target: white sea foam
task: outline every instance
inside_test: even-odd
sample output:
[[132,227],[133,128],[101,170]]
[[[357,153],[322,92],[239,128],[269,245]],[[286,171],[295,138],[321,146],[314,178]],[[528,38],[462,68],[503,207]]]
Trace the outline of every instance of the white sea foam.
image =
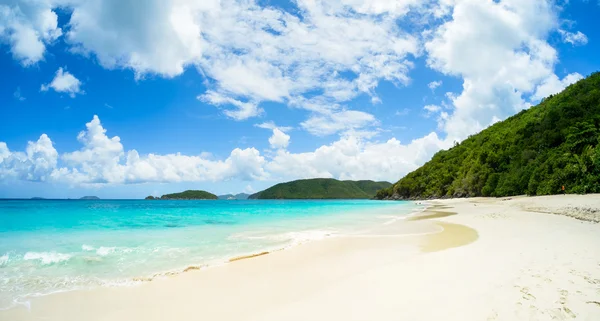
[[96,250],[96,254],[100,255],[101,256],[105,256],[110,254],[116,251],[116,247],[101,247]]
[[3,266],[7,264],[9,259],[9,255],[7,254],[2,255],[4,256],[0,256],[0,266]]
[[42,265],[46,265],[68,261],[73,255],[54,252],[27,252],[22,259],[27,260],[39,260]]
[[82,247],[81,247],[83,251],[92,251],[96,249],[92,246],[88,246],[90,245],[83,244]]
[[300,244],[311,241],[320,240],[334,235],[338,232],[331,230],[307,230],[303,231],[298,231],[275,234],[251,234],[241,233],[230,236],[234,239],[259,240],[285,242],[291,242],[291,245],[295,245]]

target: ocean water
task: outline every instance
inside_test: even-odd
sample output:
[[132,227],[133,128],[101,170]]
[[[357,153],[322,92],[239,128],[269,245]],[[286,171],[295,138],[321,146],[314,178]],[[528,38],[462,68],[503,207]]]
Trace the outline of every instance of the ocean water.
[[29,298],[56,292],[92,287],[130,285],[168,274],[182,272],[187,268],[222,264],[233,257],[289,247],[300,243],[331,236],[360,233],[405,216],[418,208],[413,202],[387,202],[364,200],[305,200],[188,201],[101,200],[0,200],[0,310],[19,304],[27,304]]

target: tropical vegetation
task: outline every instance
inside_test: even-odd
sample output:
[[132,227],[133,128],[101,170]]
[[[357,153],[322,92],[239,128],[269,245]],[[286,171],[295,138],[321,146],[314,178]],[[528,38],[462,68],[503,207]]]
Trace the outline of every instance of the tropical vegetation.
[[391,186],[390,182],[377,182],[364,180],[362,181],[340,181],[335,179],[325,178],[316,178],[314,179],[306,179],[277,184],[265,190],[249,196],[249,199],[366,199],[373,198],[378,190]]
[[215,200],[219,198],[215,195],[206,191],[198,190],[188,190],[178,193],[174,193],[162,195],[160,198],[151,196],[146,197],[145,199],[150,200],[158,199],[163,200]]
[[452,197],[531,195],[547,195],[564,193],[600,193],[600,72],[594,74],[568,87],[561,93],[547,97],[538,105],[522,111],[506,120],[495,124],[449,149],[438,152],[431,160],[390,187],[377,192],[376,199],[418,199]]

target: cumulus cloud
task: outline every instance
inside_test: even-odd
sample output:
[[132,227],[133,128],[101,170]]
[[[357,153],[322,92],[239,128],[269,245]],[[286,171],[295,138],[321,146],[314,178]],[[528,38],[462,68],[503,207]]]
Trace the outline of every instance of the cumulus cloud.
[[[136,150],[125,151],[118,137],[109,138],[98,120],[94,119],[79,139],[83,146],[81,150],[63,154],[56,168],[42,176],[85,184],[106,184],[237,179],[266,179],[284,175],[287,170],[301,170],[302,175],[334,177],[398,175],[419,164],[449,141],[460,140],[531,105],[535,101],[560,90],[582,76],[574,72],[561,79],[553,72],[558,60],[558,52],[547,42],[549,35],[559,32],[567,44],[584,44],[588,38],[580,32],[574,33],[560,29],[559,10],[551,0],[441,0],[433,1],[297,0],[288,11],[275,6],[263,6],[259,1],[215,0],[202,1],[180,0],[152,0],[140,11],[138,1],[96,0],[41,0],[29,2],[13,1],[0,5],[0,40],[9,44],[13,56],[26,66],[43,59],[46,46],[62,35],[53,9],[59,5],[72,10],[68,31],[64,38],[71,51],[93,57],[105,68],[130,69],[139,80],[150,73],[170,78],[182,74],[187,67],[196,68],[203,76],[207,90],[197,95],[200,101],[218,107],[226,117],[239,121],[264,114],[264,102],[275,102],[308,111],[308,116],[299,127],[317,136],[339,134],[339,139],[312,152],[298,154],[287,151],[289,137],[285,128],[263,123],[273,133],[269,140],[273,155],[263,156],[255,149],[234,149],[224,161],[200,156],[139,154]],[[374,104],[380,101],[375,89],[382,80],[401,86],[409,83],[414,58],[422,55],[431,69],[462,80],[462,91],[446,95],[445,101],[424,107],[427,112],[438,114],[439,131],[446,137],[441,139],[434,133],[404,145],[393,139],[383,143],[371,141],[382,125],[370,112],[349,109],[349,102],[364,94]],[[43,86],[74,95],[81,91],[79,80],[60,68],[61,76],[70,75],[72,81]],[[11,152],[6,145],[0,152],[14,165],[19,158],[29,165],[33,163],[25,153]],[[440,80],[428,84],[432,91],[442,85]],[[368,157],[379,157],[377,164]]]
[[83,83],[66,70],[65,72],[61,66],[57,71],[54,78],[49,84],[45,84],[41,85],[41,91],[48,91],[50,88],[57,92],[64,93],[68,93],[70,97],[74,98],[76,94],[82,94],[83,92],[80,87]]
[[58,182],[81,186],[94,186],[156,182],[183,182],[220,181],[233,179],[250,181],[291,179],[311,177],[333,177],[341,179],[365,179],[394,180],[426,162],[438,149],[448,147],[448,143],[433,133],[405,144],[393,138],[385,142],[372,142],[359,135],[347,135],[330,144],[324,145],[312,152],[292,153],[285,149],[290,137],[277,128],[273,128],[274,135],[269,143],[278,150],[266,157],[254,148],[234,148],[226,159],[218,160],[210,155],[154,154],[141,155],[134,149],[126,151],[118,136],[109,137],[99,118],[95,116],[77,137],[82,146],[79,150],[59,155],[49,137],[43,134],[37,142],[29,142],[25,152],[10,151],[5,143],[0,142],[0,180],[17,179]]
[[34,64],[43,59],[46,49],[46,45],[51,43],[62,35],[62,30],[58,26],[58,19],[56,13],[52,10],[56,4],[49,0],[29,1],[6,0],[0,3],[0,42],[4,42],[10,44],[10,50],[14,58],[20,61],[25,67]]
[[446,1],[446,7],[439,9],[445,22],[426,35],[429,39],[424,43],[428,54],[427,61],[430,67],[445,74],[458,76],[463,79],[462,93],[448,96],[453,108],[441,126],[451,139],[460,140],[488,126],[499,119],[503,119],[531,105],[526,99],[527,95],[534,93],[537,86],[554,74],[553,69],[558,60],[556,50],[546,42],[547,35],[558,27],[557,10],[552,3],[542,0],[521,1],[515,0],[487,1],[473,0]]
[[431,133],[422,138],[414,140],[407,144],[403,144],[395,138],[382,143],[369,142],[354,136],[343,137],[331,144],[319,147],[314,152],[298,153],[293,153],[283,150],[278,151],[271,161],[266,164],[266,168],[272,176],[282,179],[289,179],[319,177],[343,179],[370,179],[394,181],[421,165],[440,149],[449,147],[448,143],[442,140],[435,133]]
[[[321,96],[336,102],[344,102],[363,94],[371,96],[373,102],[381,101],[374,91],[380,81],[385,80],[400,86],[409,82],[408,72],[413,66],[412,57],[420,55],[419,38],[401,29],[397,20],[406,16],[411,9],[422,7],[417,0],[383,1],[345,0],[339,2],[304,0],[294,2],[295,9],[289,11],[271,6],[265,6],[256,1],[227,0],[223,1],[154,0],[144,4],[144,10],[139,10],[139,2],[134,0],[43,0],[33,2],[37,11],[33,16],[22,13],[31,10],[20,10],[21,2],[11,5],[4,5],[0,11],[8,22],[2,33],[4,38],[13,42],[13,53],[27,64],[41,60],[46,45],[63,34],[52,9],[60,6],[71,9],[68,32],[63,36],[73,52],[95,57],[103,67],[132,69],[139,80],[148,74],[156,74],[166,77],[174,77],[183,73],[186,67],[195,66],[208,80],[209,90],[199,96],[201,100],[224,108],[224,114],[236,120],[243,120],[260,114],[259,104],[264,101],[287,103],[319,92]],[[29,48],[27,53],[22,53],[21,47]]]
[[565,30],[559,29],[559,32],[562,38],[565,43],[569,43],[574,46],[582,45],[586,45],[588,43],[588,39],[586,35],[579,31],[575,33],[570,32]]
[[227,159],[221,161],[213,160],[207,155],[190,156],[178,154],[157,155],[155,154],[141,155],[134,149],[126,152],[118,136],[108,137],[98,117],[94,116],[93,120],[86,124],[86,130],[81,132],[77,138],[83,146],[80,150],[63,154],[61,158],[67,166],[56,170],[53,174],[54,179],[80,184],[119,184],[149,182],[219,181],[234,178],[245,180],[251,180],[262,179],[266,177],[262,166],[264,159],[255,148],[242,149],[237,148],[232,151]]
[[560,92],[565,88],[570,85],[584,78],[580,73],[572,73],[564,77],[561,81],[555,74],[551,75],[540,84],[531,98],[535,101],[537,101],[547,97],[550,95],[556,94]]
[[58,153],[54,147],[52,142],[46,134],[42,134],[38,140],[34,142],[28,142],[25,152],[11,152],[5,142],[0,142],[0,179],[5,179],[14,178],[31,181],[46,181],[51,173],[57,167]]
[[288,145],[290,141],[290,136],[286,134],[278,128],[274,128],[273,131],[273,135],[269,138],[269,142],[272,148],[283,149],[285,149]]
[[270,120],[269,122],[264,122],[259,124],[255,124],[255,126],[260,128],[272,130],[272,136],[268,139],[271,148],[276,149],[285,149],[289,144],[290,140],[290,136],[284,132],[291,130],[293,128],[284,126],[280,127]]

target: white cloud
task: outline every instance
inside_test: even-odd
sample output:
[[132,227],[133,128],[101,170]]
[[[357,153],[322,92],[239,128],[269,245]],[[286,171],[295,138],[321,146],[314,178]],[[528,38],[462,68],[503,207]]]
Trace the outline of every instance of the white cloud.
[[[27,66],[43,59],[46,47],[62,34],[52,9],[59,5],[73,11],[65,39],[73,51],[95,57],[103,67],[131,69],[139,79],[150,73],[173,78],[192,65],[204,76],[208,90],[198,96],[199,100],[219,107],[227,117],[242,120],[262,115],[262,102],[271,101],[310,111],[310,116],[299,125],[314,135],[340,134],[339,140],[307,153],[291,153],[285,149],[290,141],[286,129],[266,122],[257,126],[274,131],[269,140],[274,150],[265,158],[255,149],[234,149],[224,161],[200,156],[139,154],[136,150],[125,151],[118,137],[109,138],[96,118],[89,123],[87,131],[79,136],[83,149],[62,156],[63,167],[56,165],[49,175],[42,165],[35,176],[83,184],[115,184],[145,182],[167,182],[236,179],[272,179],[295,173],[304,176],[387,178],[393,180],[423,162],[448,141],[459,140],[530,105],[532,101],[558,91],[582,76],[574,72],[561,80],[553,72],[559,56],[546,39],[554,32],[559,32],[567,43],[582,44],[588,39],[583,34],[559,30],[558,8],[549,0],[446,0],[430,1],[298,0],[290,12],[271,6],[260,6],[257,1],[215,0],[155,0],[145,3],[145,11],[140,11],[138,2],[131,0],[74,0],[55,2],[40,0],[24,4],[14,1],[0,7],[0,38],[9,44],[14,57]],[[365,93],[373,105],[381,101],[374,89],[384,80],[399,86],[410,83],[409,72],[414,68],[412,59],[424,54],[429,67],[444,74],[462,78],[462,92],[446,94],[445,101],[424,107],[427,111],[439,113],[440,130],[448,137],[442,140],[434,133],[405,145],[394,139],[381,143],[371,141],[380,124],[372,114],[358,110],[349,110],[346,103]],[[26,153],[11,152],[0,144],[3,173],[24,173],[34,163]],[[71,75],[78,82],[75,87],[66,83],[44,86],[75,95],[81,91],[79,81]],[[441,85],[440,80],[428,84],[433,91]],[[416,36],[409,33],[423,28],[430,28]]]
[[584,77],[578,73],[572,73],[564,77],[561,81],[555,74],[551,75],[540,84],[537,88],[535,92],[532,96],[532,100],[537,101],[547,97],[550,95],[556,94],[560,92],[565,88],[570,85],[578,81]]
[[[427,161],[440,148],[448,147],[447,141],[441,140],[433,133],[404,145],[394,138],[384,142],[370,142],[360,135],[347,134],[331,144],[321,146],[312,152],[292,153],[283,148],[287,143],[287,139],[271,143],[281,148],[268,157],[263,156],[254,148],[234,148],[226,159],[220,161],[209,155],[190,156],[177,153],[161,155],[153,154],[141,155],[134,149],[126,152],[118,136],[109,137],[99,118],[95,116],[77,137],[82,146],[80,150],[64,153],[59,156],[50,139],[44,133],[37,142],[29,142],[25,152],[11,152],[4,142],[0,142],[0,180],[19,179],[58,182],[79,186],[94,186],[156,182],[181,182],[220,181],[233,179],[250,181],[291,179],[311,177],[333,177],[341,179],[372,179],[393,181]],[[275,127],[274,131],[287,136]]]
[[442,85],[443,82],[441,80],[439,81],[434,81],[429,83],[428,86],[432,91],[435,91],[435,89]]
[[290,141],[290,136],[286,134],[278,128],[274,128],[273,131],[273,135],[269,138],[269,142],[272,148],[281,149],[286,149]]
[[337,103],[350,100],[361,94],[368,94],[374,104],[380,101],[374,90],[382,79],[400,86],[409,82],[408,72],[414,66],[410,58],[420,55],[419,39],[401,29],[398,19],[402,19],[412,10],[420,10],[422,4],[415,0],[380,1],[346,0],[335,3],[321,0],[300,0],[295,2],[297,9],[287,11],[271,6],[260,5],[257,1],[219,0],[198,1],[190,0],[153,0],[144,4],[144,10],[140,11],[139,2],[131,0],[40,0],[34,2],[37,13],[33,16],[27,15],[16,6],[3,5],[1,12],[8,22],[3,28],[3,38],[14,39],[12,47],[16,57],[27,64],[41,60],[47,44],[62,35],[53,8],[62,7],[72,11],[64,39],[71,47],[71,51],[93,57],[105,68],[124,68],[133,70],[139,80],[149,73],[171,78],[182,74],[186,67],[194,66],[206,77],[209,90],[199,96],[202,101],[224,107],[224,114],[239,121],[259,115],[261,110],[258,106],[263,100],[288,104],[318,93],[327,100]]
[[292,129],[292,127],[281,126],[277,126],[273,121],[264,122],[259,124],[255,124],[256,127],[266,129],[272,130],[272,135],[268,140],[272,149],[284,149],[288,147],[290,140],[290,136],[284,132],[286,132]]
[[442,128],[452,140],[460,140],[488,126],[497,119],[503,119],[530,105],[522,96],[534,93],[539,84],[553,75],[553,69],[558,60],[556,51],[545,40],[550,32],[558,27],[557,10],[552,3],[542,0],[521,1],[517,0],[486,1],[476,0],[456,0],[448,11],[447,2],[444,10],[448,15],[444,17],[445,22],[430,33],[425,45],[428,55],[427,61],[429,66],[445,74],[463,77],[463,89],[461,94],[449,96],[454,109],[444,121]]
[[0,142],[0,179],[5,179],[14,178],[32,181],[46,181],[51,173],[57,166],[58,153],[54,147],[52,142],[46,134],[42,134],[36,142],[28,142],[25,152],[11,152],[5,142]]
[[228,158],[222,161],[212,160],[210,156],[203,154],[196,156],[189,156],[178,154],[157,155],[151,154],[140,156],[136,150],[125,151],[118,136],[109,138],[98,117],[94,116],[93,120],[86,124],[86,130],[81,132],[77,137],[84,147],[78,151],[62,154],[61,159],[69,166],[55,170],[52,177],[56,180],[79,184],[117,184],[151,182],[215,181],[235,178],[245,180],[251,180],[262,179],[266,177],[262,166],[264,159],[256,149],[250,148],[244,150],[237,148],[232,151]]
[[345,110],[343,111],[319,114],[315,114],[305,121],[301,123],[302,128],[303,128],[312,134],[319,136],[324,136],[351,130],[356,130],[371,126],[377,125],[378,123],[374,116],[366,112],[350,110]]
[[13,57],[21,62],[25,67],[34,64],[43,59],[46,49],[46,45],[51,43],[62,35],[62,31],[58,26],[58,21],[56,13],[51,10],[56,5],[49,0],[29,1],[4,0],[0,5],[0,43],[3,42],[9,43]]
[[142,11],[138,1],[106,0],[76,0],[71,2],[72,13],[70,21],[70,28],[66,36],[68,42],[72,44],[77,52],[94,54],[105,68],[132,68],[140,78],[147,73],[155,73],[168,77],[173,77],[182,73],[186,66],[194,63],[201,57],[204,45],[201,35],[202,27],[197,23],[199,10],[209,10],[219,3],[215,1],[171,1],[155,0],[144,3]]
[[268,121],[259,124],[255,124],[255,126],[259,128],[268,129],[272,130],[277,128],[278,129],[284,132],[286,132],[293,129],[292,127],[286,126],[278,126],[272,121]]
[[51,87],[54,91],[62,93],[68,93],[70,97],[74,98],[76,94],[82,94],[83,92],[80,88],[82,84],[77,78],[67,71],[64,71],[61,66],[57,71],[54,78],[49,84],[45,84],[41,85],[41,91],[48,91]]
[[570,32],[565,30],[559,29],[559,32],[562,37],[562,38],[565,43],[569,43],[574,46],[582,45],[586,45],[588,43],[588,39],[586,35],[579,31],[575,33]]
[[424,111],[425,109],[428,113],[429,114],[439,112],[441,109],[441,107],[436,105],[428,105],[424,106]]
[[408,144],[404,145],[398,140],[393,138],[383,143],[368,142],[354,136],[343,137],[334,143],[317,148],[314,152],[300,153],[293,153],[283,150],[278,151],[271,161],[266,164],[266,168],[273,178],[290,179],[320,177],[331,177],[341,179],[367,179],[395,181],[424,163],[439,149],[450,147],[445,141],[440,140],[435,133],[431,133],[423,138],[414,140]]
[[211,90],[209,90],[204,94],[197,97],[200,100],[217,106],[228,105],[232,105],[237,109],[225,109],[224,114],[232,119],[240,121],[243,120],[260,115],[263,111],[256,103],[252,102],[243,102],[241,101]]

